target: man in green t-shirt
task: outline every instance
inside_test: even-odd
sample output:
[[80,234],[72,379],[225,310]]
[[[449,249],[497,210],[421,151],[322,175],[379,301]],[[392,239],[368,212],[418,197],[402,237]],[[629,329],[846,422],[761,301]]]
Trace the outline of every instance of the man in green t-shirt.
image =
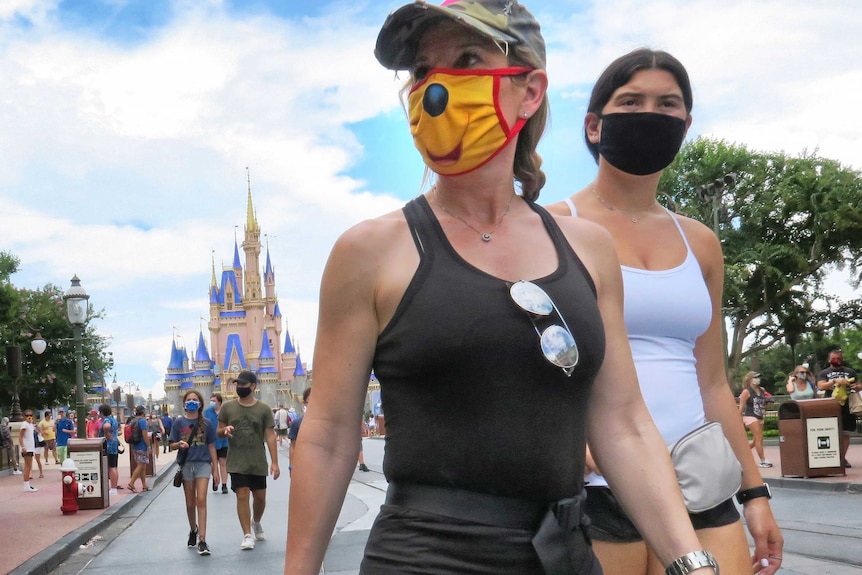
[[[244,534],[241,549],[246,550],[254,549],[255,540],[261,541],[265,539],[264,532],[260,522],[265,509],[266,499],[266,477],[270,473],[276,481],[280,474],[273,418],[270,406],[258,400],[254,394],[257,383],[256,375],[250,371],[241,371],[234,382],[238,398],[224,403],[218,416],[218,436],[229,438],[227,470],[231,478],[231,489],[236,493],[238,517]],[[264,441],[269,451],[271,462],[268,469],[265,451],[263,447]],[[248,503],[251,497],[252,501],[251,510]]]

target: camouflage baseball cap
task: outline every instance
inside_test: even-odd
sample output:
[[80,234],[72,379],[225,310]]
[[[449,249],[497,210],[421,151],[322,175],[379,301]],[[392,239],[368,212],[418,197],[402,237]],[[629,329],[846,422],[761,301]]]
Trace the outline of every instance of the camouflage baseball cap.
[[546,62],[545,45],[538,22],[526,8],[515,0],[447,0],[441,5],[430,4],[424,0],[416,0],[411,4],[405,5],[390,14],[379,33],[374,55],[385,68],[396,70],[405,70],[411,68],[414,62],[417,45],[422,35],[430,25],[446,18],[452,19],[499,43],[523,44],[537,56],[543,67]]

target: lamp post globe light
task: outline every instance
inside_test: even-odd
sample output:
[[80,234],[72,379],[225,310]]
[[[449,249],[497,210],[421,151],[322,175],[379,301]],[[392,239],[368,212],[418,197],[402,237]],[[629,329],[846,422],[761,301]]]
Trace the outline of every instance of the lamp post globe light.
[[70,287],[63,297],[66,307],[68,319],[73,329],[73,337],[75,345],[76,361],[76,405],[77,427],[77,438],[86,439],[86,409],[84,397],[83,361],[82,342],[82,336],[87,317],[89,296],[81,285],[79,278],[75,275],[72,279]]

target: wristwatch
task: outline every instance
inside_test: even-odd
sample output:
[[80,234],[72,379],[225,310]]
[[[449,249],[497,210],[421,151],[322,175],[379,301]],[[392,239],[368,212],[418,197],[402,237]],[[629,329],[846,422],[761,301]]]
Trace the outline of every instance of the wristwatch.
[[747,489],[739,491],[736,495],[736,498],[739,504],[744,504],[749,501],[756,498],[765,497],[771,500],[771,492],[769,488],[769,485],[765,483],[761,486]]
[[697,569],[704,567],[712,567],[716,575],[719,575],[719,567],[712,554],[705,550],[700,550],[687,553],[674,561],[666,567],[665,575],[686,575]]

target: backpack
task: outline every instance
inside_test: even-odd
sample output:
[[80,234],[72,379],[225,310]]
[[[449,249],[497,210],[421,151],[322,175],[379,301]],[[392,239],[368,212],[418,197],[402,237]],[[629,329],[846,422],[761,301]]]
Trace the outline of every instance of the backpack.
[[132,444],[138,444],[144,439],[139,425],[139,421],[136,417],[132,417],[130,422],[125,426],[124,433],[124,437],[127,443]]

